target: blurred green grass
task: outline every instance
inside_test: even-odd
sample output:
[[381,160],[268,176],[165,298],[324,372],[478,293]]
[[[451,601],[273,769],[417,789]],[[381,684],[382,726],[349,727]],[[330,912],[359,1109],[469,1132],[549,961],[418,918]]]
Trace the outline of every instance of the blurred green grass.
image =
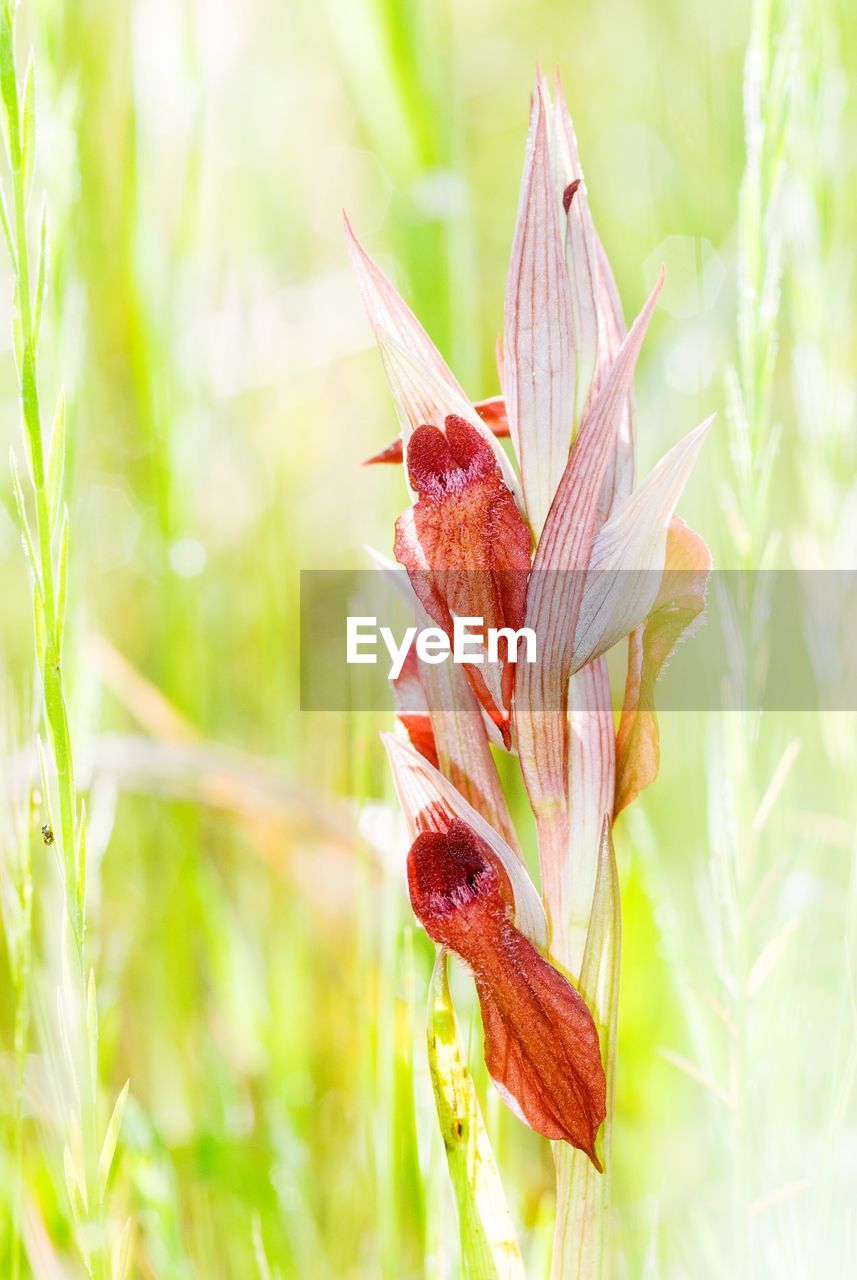
[[[743,0],[428,3],[399,0],[277,4],[272,0],[84,0],[67,7],[40,2],[22,10],[23,34],[36,44],[42,106],[38,182],[50,195],[53,276],[42,351],[46,384],[69,390],[73,551],[70,685],[100,865],[93,907],[107,1092],[133,1079],[117,1198],[138,1218],[140,1275],[229,1276],[271,1274],[345,1277],[455,1274],[450,1219],[423,1058],[422,1011],[432,949],[410,921],[398,863],[404,833],[381,807],[358,832],[351,812],[392,801],[374,719],[298,712],[298,569],[361,565],[364,542],[388,550],[403,494],[399,475],[358,467],[396,428],[342,246],[340,209],[396,279],[474,397],[497,390],[494,361],[534,64],[561,68],[577,128],[593,208],[630,316],[662,260],[671,278],[642,361],[638,386],[640,472],[711,410],[721,419],[682,505],[724,566],[735,554],[722,500],[732,472],[722,370],[735,356],[737,200],[745,162],[741,79],[751,15]],[[702,1105],[707,1091],[662,1056],[662,1046],[695,1061],[700,1039],[713,1040],[711,1069],[729,1090],[729,1027],[710,1008],[725,979],[713,919],[723,904],[706,880],[719,826],[739,843],[786,744],[797,735],[804,747],[755,856],[778,872],[752,925],[757,947],[795,916],[803,921],[754,1028],[749,1069],[758,1110],[748,1202],[803,1178],[827,1132],[831,1179],[753,1216],[752,1274],[803,1274],[815,1256],[809,1238],[856,1182],[854,1117],[827,1131],[819,1094],[848,1074],[853,1006],[840,1000],[853,842],[853,717],[845,728],[846,754],[832,760],[822,725],[767,718],[751,755],[750,818],[730,819],[733,751],[707,723],[665,717],[662,778],[618,834],[625,911],[616,1180],[619,1276],[741,1275],[730,1235],[736,1188],[727,1116]],[[92,638],[101,634],[190,721],[202,742],[227,743],[277,765],[287,797],[277,808],[251,787],[236,801],[229,773],[204,758],[178,798],[134,771],[114,741],[112,769],[87,764],[108,731],[163,736],[156,707],[134,705],[126,679],[107,679]],[[784,435],[766,511],[787,565],[816,518],[791,367],[808,342],[828,357],[835,338],[789,305],[797,268],[788,265],[774,401]],[[546,1273],[552,1195],[549,1151],[489,1099],[487,1116],[534,1276]],[[8,484],[0,502],[0,647],[5,677],[26,720],[32,665],[28,595]],[[853,271],[854,148],[818,157],[821,288]],[[68,1239],[49,1105],[28,1127],[29,1197],[66,1268]],[[818,37],[822,82],[848,85],[857,70],[857,31],[847,4],[797,0],[792,8]],[[9,345],[0,354],[0,445],[18,444],[15,374]],[[50,958],[52,861],[35,842],[39,952]],[[825,500],[854,488],[854,447],[834,448]],[[837,339],[837,375],[851,394],[854,339]],[[458,995],[475,1053],[479,1024],[464,980]],[[824,1066],[791,1065],[806,1043],[823,1045]],[[0,997],[2,1051],[10,1044],[12,1007]],[[764,1232],[794,1245],[791,1273]],[[853,135],[854,101],[846,97],[838,136]],[[51,1007],[49,959],[39,977],[40,1005]],[[0,1191],[9,1203],[11,1168],[4,1155]]]

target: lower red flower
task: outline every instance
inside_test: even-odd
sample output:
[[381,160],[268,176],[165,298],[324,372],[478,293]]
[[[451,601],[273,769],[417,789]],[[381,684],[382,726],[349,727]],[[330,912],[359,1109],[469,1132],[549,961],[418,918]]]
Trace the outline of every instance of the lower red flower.
[[530,1127],[552,1140],[564,1140],[585,1152],[600,1171],[601,1165],[595,1153],[595,1138],[606,1113],[606,1086],[596,1026],[584,1000],[567,979],[548,963],[512,923],[513,897],[508,877],[488,845],[468,826],[456,818],[444,832],[428,831],[417,836],[408,856],[409,891],[413,908],[432,940],[458,954],[473,972],[483,1018],[486,1065],[505,1100]]

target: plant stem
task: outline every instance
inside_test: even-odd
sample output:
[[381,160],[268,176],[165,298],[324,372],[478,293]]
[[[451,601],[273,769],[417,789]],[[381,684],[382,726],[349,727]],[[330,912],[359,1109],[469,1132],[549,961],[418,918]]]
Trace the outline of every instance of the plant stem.
[[[7,1],[0,15],[0,91],[6,119],[12,198],[11,226],[4,206],[4,226],[16,281],[16,347],[22,415],[35,511],[35,539],[30,532],[22,497],[18,488],[21,520],[33,576],[35,640],[43,687],[44,709],[60,814],[59,831],[52,834],[60,849],[64,898],[63,945],[69,929],[72,953],[71,991],[63,980],[59,1016],[73,1025],[61,1028],[63,1039],[69,1041],[72,1028],[81,1051],[74,1065],[75,1091],[80,1100],[80,1131],[83,1136],[83,1169],[76,1173],[87,1223],[99,1226],[94,1244],[78,1237],[87,1274],[107,1277],[110,1271],[100,1179],[97,1110],[98,1048],[94,980],[87,987],[84,815],[78,804],[62,668],[62,656],[67,568],[67,526],[64,521],[56,559],[54,549],[62,472],[63,435],[51,437],[50,454],[45,437],[38,386],[37,352],[45,270],[45,240],[41,237],[34,301],[28,235],[28,210],[35,146],[35,88],[32,66],[20,93],[15,54],[14,9]],[[20,1176],[22,1104],[29,1006],[23,997],[19,1000],[15,1034],[18,1093],[16,1119],[16,1156]],[[74,1222],[80,1226],[80,1213],[70,1186]],[[58,420],[53,432],[65,430]],[[44,795],[45,806],[50,809],[50,796]]]

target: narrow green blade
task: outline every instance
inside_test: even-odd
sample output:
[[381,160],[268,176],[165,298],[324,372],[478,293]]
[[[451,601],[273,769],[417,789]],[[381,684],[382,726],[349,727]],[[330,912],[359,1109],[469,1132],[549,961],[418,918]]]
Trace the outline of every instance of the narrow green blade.
[[462,1274],[470,1280],[524,1280],[525,1274],[512,1220],[473,1084],[461,1047],[457,1022],[449,990],[446,954],[442,950],[438,955],[431,980],[428,1015],[428,1057],[441,1135],[445,1149],[459,1219]]
[[600,1175],[585,1155],[563,1143],[553,1144],[557,1177],[557,1210],[551,1280],[600,1280],[608,1274],[607,1235],[611,1172],[610,1151],[614,1095],[621,942],[621,917],[618,875],[609,821],[604,819],[593,902],[578,987],[590,1007],[598,1029],[607,1081],[607,1113],[602,1132],[600,1157],[606,1173]]

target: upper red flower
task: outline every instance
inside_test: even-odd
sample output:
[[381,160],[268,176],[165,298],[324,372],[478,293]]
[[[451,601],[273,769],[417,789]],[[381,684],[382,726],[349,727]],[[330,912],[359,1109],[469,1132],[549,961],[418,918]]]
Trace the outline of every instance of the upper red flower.
[[[494,453],[474,426],[454,414],[445,418],[445,431],[433,425],[421,425],[412,433],[407,450],[408,476],[418,499],[396,522],[395,557],[407,570],[416,593],[426,611],[452,639],[454,617],[479,617],[485,629],[520,628],[523,623],[530,558],[530,533],[499,470]],[[510,711],[514,673],[505,639],[500,639],[500,667],[466,665],[465,670],[477,697],[510,746]]]

